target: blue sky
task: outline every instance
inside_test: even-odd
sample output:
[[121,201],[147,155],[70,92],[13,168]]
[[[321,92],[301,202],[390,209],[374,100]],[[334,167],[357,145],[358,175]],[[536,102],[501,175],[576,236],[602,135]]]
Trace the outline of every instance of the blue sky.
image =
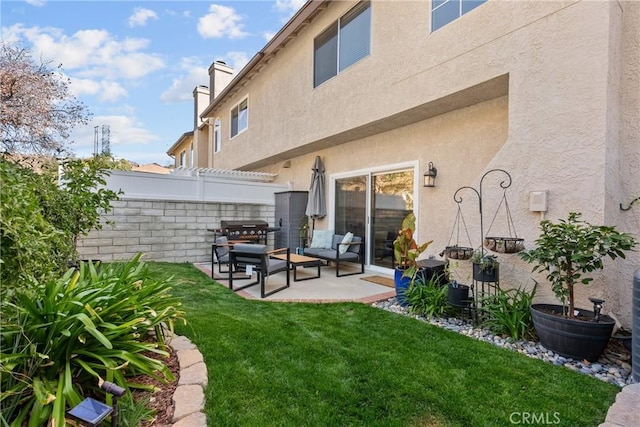
[[303,4],[305,0],[165,1],[75,1],[37,0],[19,1],[3,0],[0,4],[1,39],[30,49],[34,58],[50,61],[52,67],[62,64],[62,70],[71,80],[70,91],[85,104],[93,115],[89,125],[76,128],[72,138],[75,142],[71,147],[77,156],[84,157],[93,152],[95,126],[109,125],[111,150],[115,156],[144,164],[154,162],[165,165],[172,162],[165,152],[184,132],[193,129],[193,89],[198,85],[208,85],[208,68],[214,60],[223,60],[237,72],[251,59]]

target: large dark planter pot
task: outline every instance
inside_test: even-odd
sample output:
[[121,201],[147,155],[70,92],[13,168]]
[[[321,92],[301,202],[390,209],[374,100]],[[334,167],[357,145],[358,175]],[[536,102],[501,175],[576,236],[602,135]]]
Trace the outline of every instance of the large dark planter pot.
[[470,306],[471,302],[469,295],[470,287],[466,285],[462,284],[457,284],[449,283],[448,288],[448,303],[456,307],[466,307]]
[[[608,343],[615,325],[615,321],[610,316],[602,315],[599,321],[591,320],[584,320],[561,317],[562,306],[547,304],[533,304],[531,308],[532,319],[541,344],[546,348],[555,352],[565,357],[569,357],[578,360],[586,360],[593,362],[598,360]],[[581,316],[593,319],[593,312],[586,310],[579,309]]]
[[[406,300],[405,294],[411,282],[411,278],[403,276],[405,269],[400,267],[396,267],[394,275],[394,282],[396,293],[396,298],[398,302],[401,306],[406,306],[409,304]],[[416,280],[420,280],[420,278],[424,276],[424,269],[419,269],[416,276]]]
[[499,265],[490,270],[483,270],[480,268],[480,264],[473,263],[473,279],[477,281],[488,282],[498,282],[499,274]]

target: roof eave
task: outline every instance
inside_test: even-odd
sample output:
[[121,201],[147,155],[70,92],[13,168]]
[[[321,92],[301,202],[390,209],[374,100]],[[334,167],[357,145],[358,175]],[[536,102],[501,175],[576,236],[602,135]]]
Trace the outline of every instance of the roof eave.
[[271,39],[262,50],[257,53],[252,58],[240,71],[225,88],[209,105],[199,116],[204,120],[226,96],[267,56],[272,54],[285,44],[302,28],[307,24],[307,20],[320,10],[325,7],[327,0],[308,0],[288,22]]

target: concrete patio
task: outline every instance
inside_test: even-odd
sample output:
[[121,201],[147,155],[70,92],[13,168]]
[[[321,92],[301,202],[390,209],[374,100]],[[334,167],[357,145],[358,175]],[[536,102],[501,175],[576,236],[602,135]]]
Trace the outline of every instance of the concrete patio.
[[[290,272],[290,287],[265,298],[263,300],[268,301],[291,302],[339,302],[350,301],[368,303],[387,299],[396,295],[393,287],[378,284],[362,279],[372,277],[387,278],[391,285],[394,279],[390,276],[384,276],[379,273],[369,272],[343,277],[337,277],[333,266],[321,267],[321,277],[297,282],[293,280],[293,272]],[[284,272],[269,276],[266,285],[267,292],[271,289],[277,289],[285,284],[286,276]],[[237,292],[237,294],[249,299],[260,299],[260,285],[256,285]],[[297,274],[300,279],[316,274],[315,268],[299,268]],[[196,263],[195,266],[211,277],[211,263]],[[219,275],[216,267],[215,280],[228,287],[227,275]],[[234,279],[234,286],[241,286],[247,281]],[[345,268],[341,266],[341,274]]]

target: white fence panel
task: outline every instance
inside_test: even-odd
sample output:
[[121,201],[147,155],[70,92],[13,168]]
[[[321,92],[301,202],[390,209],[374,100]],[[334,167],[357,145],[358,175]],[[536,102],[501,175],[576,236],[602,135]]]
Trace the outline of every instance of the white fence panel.
[[186,176],[170,174],[166,175],[141,172],[130,172],[113,170],[108,178],[106,187],[114,191],[122,190],[121,199],[136,199],[182,201],[229,202],[274,205],[274,193],[289,190],[288,185],[260,182],[253,182],[248,180],[211,177],[212,176]]

